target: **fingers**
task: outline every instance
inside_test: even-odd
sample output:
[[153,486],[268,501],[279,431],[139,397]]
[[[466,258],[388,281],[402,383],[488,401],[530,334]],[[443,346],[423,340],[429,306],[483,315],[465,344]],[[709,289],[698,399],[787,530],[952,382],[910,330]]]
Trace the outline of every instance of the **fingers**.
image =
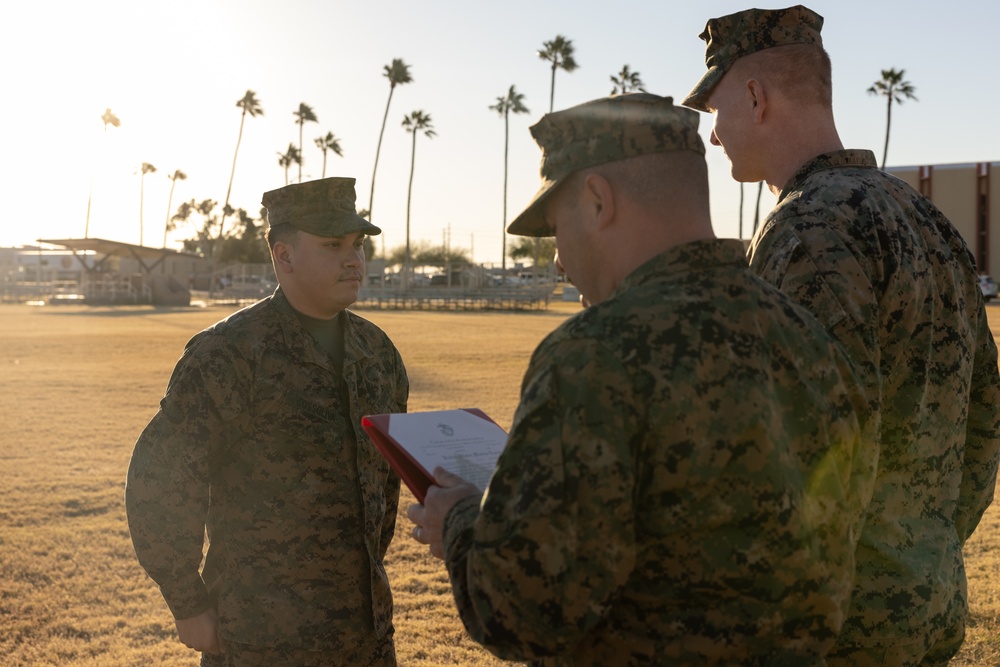
[[412,522],[419,525],[425,524],[426,510],[423,504],[411,504],[407,509],[407,518]]
[[458,485],[464,482],[465,480],[457,475],[450,472],[442,467],[438,466],[434,470],[433,474],[438,485],[443,488],[450,488]]

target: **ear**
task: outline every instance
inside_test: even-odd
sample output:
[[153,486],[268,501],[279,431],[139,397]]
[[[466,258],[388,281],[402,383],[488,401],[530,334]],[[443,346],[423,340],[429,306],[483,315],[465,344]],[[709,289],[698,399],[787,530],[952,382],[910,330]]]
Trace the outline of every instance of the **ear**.
[[272,250],[273,261],[277,271],[284,273],[293,273],[293,254],[294,250],[291,245],[281,241],[277,241]]
[[766,110],[767,102],[767,96],[764,85],[760,80],[755,79],[751,79],[747,81],[746,87],[748,100],[750,101],[753,118],[755,124],[761,124]]
[[602,175],[592,172],[585,177],[581,195],[583,205],[589,214],[590,220],[598,231],[602,231],[611,226],[615,217],[616,205],[613,188],[608,180]]

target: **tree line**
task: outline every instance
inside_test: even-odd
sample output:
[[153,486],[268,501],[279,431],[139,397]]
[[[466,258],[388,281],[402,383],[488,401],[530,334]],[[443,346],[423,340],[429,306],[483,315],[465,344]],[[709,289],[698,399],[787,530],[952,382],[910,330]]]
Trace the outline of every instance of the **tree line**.
[[[220,209],[215,199],[191,199],[180,204],[176,212],[170,214],[176,182],[188,178],[179,168],[173,172],[162,246],[167,244],[167,234],[182,225],[193,225],[193,235],[181,242],[185,251],[201,254],[220,262],[260,263],[270,261],[264,237],[267,209],[261,208],[256,219],[243,208],[233,209],[230,200],[239,152],[247,117],[253,118],[264,115],[264,109],[254,90],[248,90],[235,104],[240,110],[240,122],[228,186]],[[401,126],[411,137],[411,160],[407,194],[405,244],[394,250],[382,249],[381,256],[391,265],[400,265],[407,269],[415,263],[439,263],[443,261],[472,261],[463,253],[421,244],[418,253],[411,243],[411,206],[418,134],[432,139],[436,134],[430,114],[422,110],[415,110],[403,116]],[[506,271],[506,258],[532,260],[536,266],[543,266],[553,260],[554,240],[519,237],[509,247],[506,239],[509,135],[509,115],[530,113],[524,97],[513,84],[487,108],[496,112],[504,122],[504,170],[501,230],[502,240],[502,268]],[[368,206],[358,211],[373,222],[375,189],[379,158],[395,87],[413,82],[410,66],[398,57],[382,69],[389,84],[389,91],[375,152]],[[915,97],[915,87],[904,79],[905,71],[890,68],[866,91],[887,98],[886,132],[882,163],[884,169],[887,157],[893,105]],[[553,112],[557,70],[573,73],[578,67],[572,40],[558,34],[553,40],[544,41],[535,54],[551,68],[549,112]],[[297,166],[297,182],[302,182],[305,123],[319,123],[314,108],[303,102],[292,114],[298,127],[298,145],[291,141],[285,151],[278,151],[278,166],[283,169],[285,184],[290,184],[290,167]],[[637,91],[646,92],[640,73],[625,64],[619,72],[610,76],[612,95]],[[339,138],[329,131],[313,140],[322,153],[322,179],[325,175],[329,153],[342,157],[344,152]],[[139,240],[143,246],[143,201],[145,176],[158,170],[151,164],[144,161],[136,172],[140,177]],[[120,127],[120,120],[107,108],[101,117],[106,135],[108,127]],[[744,190],[740,183],[739,234],[742,239]],[[759,226],[759,207],[763,184],[759,182],[753,232]],[[93,186],[88,198],[85,238],[89,237],[89,223]],[[368,244],[369,257],[375,254],[374,246]],[[230,217],[235,220],[227,227]]]

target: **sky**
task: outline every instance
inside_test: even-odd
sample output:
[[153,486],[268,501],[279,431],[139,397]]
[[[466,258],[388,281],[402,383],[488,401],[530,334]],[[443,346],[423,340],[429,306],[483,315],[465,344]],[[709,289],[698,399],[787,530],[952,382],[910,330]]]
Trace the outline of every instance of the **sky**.
[[[382,67],[399,57],[409,65],[413,81],[394,90],[378,166],[372,220],[385,231],[380,243],[389,250],[404,244],[413,140],[400,123],[414,109],[430,114],[436,137],[417,136],[410,208],[412,241],[467,249],[477,263],[500,263],[503,226],[504,122],[490,106],[514,84],[531,113],[511,116],[507,222],[522,210],[538,188],[540,153],[528,130],[549,109],[550,69],[535,53],[558,34],[573,41],[578,70],[556,72],[555,110],[610,94],[612,76],[626,64],[639,74],[649,92],[682,99],[705,71],[703,42],[698,37],[707,20],[749,7],[737,1],[607,0],[409,1],[269,0],[39,0],[4,4],[0,16],[0,186],[3,198],[0,246],[30,245],[41,239],[96,237],[138,244],[152,246],[163,246],[165,221],[188,199],[224,201],[240,124],[239,98],[253,89],[265,114],[246,119],[229,203],[258,216],[262,193],[286,185],[278,157],[299,135],[293,112],[304,102],[314,110],[319,122],[305,124],[303,181],[322,177],[322,155],[313,140],[330,132],[340,139],[345,157],[328,154],[326,176],[356,177],[359,209],[368,207],[375,152],[389,89]],[[872,149],[881,160],[886,124],[886,99],[865,93],[884,68],[904,69],[918,99],[893,108],[888,166],[1000,161],[1000,132],[994,119],[1000,106],[995,27],[1000,21],[1000,3],[968,0],[814,0],[808,6],[824,16],[823,40],[833,62],[835,117],[845,146]],[[732,181],[723,151],[708,144],[713,117],[703,113],[700,128],[707,149],[714,228],[719,237],[740,237],[740,192],[745,192],[743,237],[750,236],[757,188]],[[183,226],[166,238],[166,247],[177,248],[194,230]],[[107,107],[122,121],[120,127],[105,127],[100,117]],[[761,217],[775,201],[766,190],[761,201]],[[142,178],[138,172],[143,161],[158,169]],[[170,200],[171,173],[183,171]]]

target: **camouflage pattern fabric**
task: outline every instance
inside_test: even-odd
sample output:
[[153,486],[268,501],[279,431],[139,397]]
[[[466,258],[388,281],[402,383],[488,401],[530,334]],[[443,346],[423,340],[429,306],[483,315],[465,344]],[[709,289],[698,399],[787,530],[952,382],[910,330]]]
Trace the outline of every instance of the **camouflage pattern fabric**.
[[328,652],[312,651],[283,647],[279,648],[254,646],[230,642],[227,646],[225,654],[202,654],[200,667],[390,667],[395,667],[396,663],[394,647],[391,642],[373,646],[368,646],[345,652]]
[[[126,506],[132,540],[140,564],[157,583],[175,619],[194,617],[217,601],[221,635],[229,641],[260,646],[293,646],[304,650],[343,651],[377,641],[392,643],[392,599],[382,561],[394,532],[400,482],[360,428],[361,415],[405,411],[409,386],[400,356],[384,332],[352,312],[343,311],[344,359],[342,375],[335,372],[334,361],[307,333],[279,287],[274,295],[233,315],[192,338],[176,366],[159,410],[137,440],[128,472]],[[211,542],[201,576],[199,572],[206,525]]]
[[444,541],[447,565],[459,614],[472,637],[501,658],[528,660],[540,665],[820,665],[839,632],[850,592],[861,503],[856,497],[874,480],[874,468],[860,450],[868,403],[850,362],[815,319],[774,288],[749,274],[741,241],[712,239],[673,247],[633,272],[610,298],[577,314],[549,335],[535,351],[525,377],[510,436],[484,497],[461,500],[446,516]]
[[576,171],[601,164],[644,155],[684,150],[704,155],[705,147],[698,132],[699,114],[673,104],[672,98],[645,93],[630,93],[598,99],[557,112],[547,114],[529,130],[543,152],[541,169],[542,186],[527,207],[508,226],[508,233],[537,237],[554,235],[554,231],[544,218],[543,202],[559,183]]
[[821,30],[824,22],[823,17],[804,6],[799,5],[784,9],[749,9],[718,18],[710,19],[699,38],[706,42],[706,65],[708,70],[681,104],[708,113],[707,101],[710,93],[737,59],[768,48],[800,44],[814,44],[822,47]]
[[[805,306],[837,337],[862,371],[872,406],[881,408],[881,437],[867,446],[880,449],[877,482],[857,555],[857,576],[850,617],[845,624],[842,646],[907,648],[908,655],[886,664],[915,664],[939,641],[950,641],[967,614],[966,579],[961,549],[993,498],[1000,448],[1000,387],[996,347],[989,328],[973,258],[958,232],[933,204],[899,180],[878,170],[871,151],[847,150],[818,156],[799,170],[782,189],[778,201],[753,240],[749,251],[751,270]],[[842,665],[856,665],[849,652]]]

